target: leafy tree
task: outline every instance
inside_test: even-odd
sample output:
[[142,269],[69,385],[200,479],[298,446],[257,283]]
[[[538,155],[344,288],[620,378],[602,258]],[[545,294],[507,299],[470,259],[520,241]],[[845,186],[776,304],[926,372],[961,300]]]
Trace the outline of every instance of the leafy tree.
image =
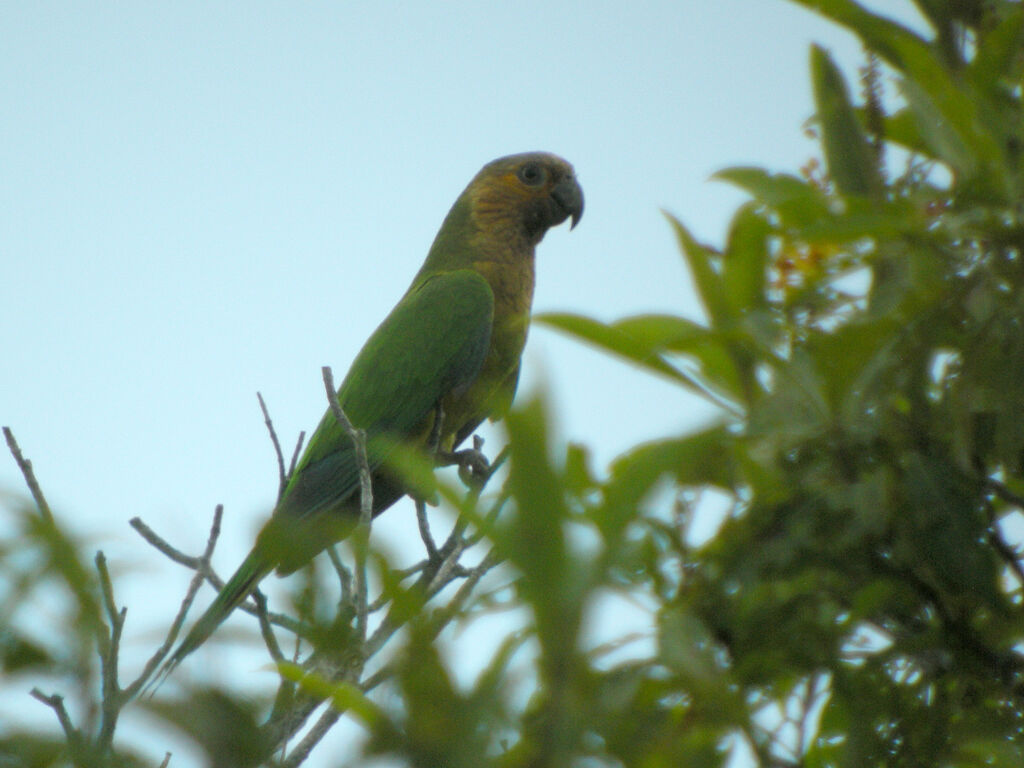
[[[1008,0],[917,0],[935,35],[926,39],[847,0],[802,0],[860,37],[868,54],[861,104],[826,50],[812,49],[811,70],[824,166],[812,163],[801,176],[735,167],[718,175],[750,193],[720,250],[696,241],[679,220],[668,217],[706,311],[706,324],[662,314],[631,317],[609,324],[574,315],[546,315],[542,320],[719,404],[720,418],[704,430],[636,446],[600,474],[592,471],[585,448],[554,443],[542,398],[523,403],[508,419],[507,475],[501,488],[461,489],[442,480],[434,491],[458,517],[451,539],[440,546],[424,533],[428,556],[414,573],[397,571],[385,555],[356,542],[355,575],[335,560],[341,605],[328,611],[319,588],[301,591],[292,616],[273,616],[257,603],[265,637],[273,626],[303,638],[304,655],[293,665],[277,653],[283,684],[260,712],[220,691],[199,690],[181,702],[157,699],[147,706],[193,736],[215,765],[296,764],[344,712],[369,732],[364,757],[389,756],[413,766],[715,766],[739,748],[761,766],[1024,765],[1024,670],[1020,518],[1024,511],[1024,248],[1021,85],[1024,68],[1024,8]],[[38,557],[17,559],[3,542],[4,617],[54,579],[69,593],[68,639],[57,651],[11,623],[0,648],[5,674],[61,675],[77,685],[94,719],[72,724],[60,700],[39,692],[62,718],[63,739],[15,732],[0,740],[15,765],[139,763],[114,741],[117,713],[132,702],[112,676],[123,619],[102,557],[91,570],[37,494],[20,532]],[[437,635],[451,622],[469,622],[508,591],[530,618],[499,647],[471,687],[456,684]],[[585,631],[589,611],[608,592],[635,597],[651,607],[653,642],[591,647]],[[715,535],[698,543],[690,533],[711,495],[729,509]],[[509,662],[525,645],[536,673],[528,698],[517,695]],[[331,702],[295,747],[279,749],[325,698]],[[368,600],[364,567],[376,574],[381,593]],[[189,563],[208,578],[208,554]],[[896,96],[882,94],[885,77],[897,83]],[[382,664],[369,675],[367,661],[379,653]],[[450,598],[437,587],[460,581]],[[382,683],[395,695],[374,697]]]

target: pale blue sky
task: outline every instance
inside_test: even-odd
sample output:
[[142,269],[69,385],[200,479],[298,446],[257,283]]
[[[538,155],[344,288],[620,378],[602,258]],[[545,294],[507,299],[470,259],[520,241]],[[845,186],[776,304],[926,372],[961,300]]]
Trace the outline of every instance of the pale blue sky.
[[[780,0],[723,0],[719,2],[285,3],[34,3],[0,3],[0,356],[0,423],[12,427],[60,518],[103,548],[119,570],[118,597],[129,609],[128,648],[148,649],[189,575],[160,561],[127,526],[136,514],[186,548],[200,548],[215,503],[227,505],[218,568],[230,571],[246,550],[275,498],[276,469],[254,393],[263,392],[284,442],[314,427],[325,407],[319,366],[331,364],[339,381],[365,338],[405,289],[451,202],[482,164],[500,155],[532,149],[552,150],[573,162],[586,195],[587,211],[577,231],[553,230],[539,249],[535,310],[573,310],[605,319],[654,310],[700,315],[660,207],[676,213],[702,238],[719,243],[741,194],[708,178],[716,169],[749,163],[793,172],[815,152],[800,128],[812,111],[806,61],[811,40],[824,44],[851,73],[860,61],[855,41],[806,10]],[[523,390],[545,381],[556,402],[562,437],[592,445],[599,467],[637,441],[675,433],[707,417],[707,410],[672,387],[536,327],[526,351]],[[376,529],[408,530],[411,509],[401,504],[381,518]],[[14,461],[0,458],[0,493],[23,491]],[[872,5],[914,18],[903,0]]]

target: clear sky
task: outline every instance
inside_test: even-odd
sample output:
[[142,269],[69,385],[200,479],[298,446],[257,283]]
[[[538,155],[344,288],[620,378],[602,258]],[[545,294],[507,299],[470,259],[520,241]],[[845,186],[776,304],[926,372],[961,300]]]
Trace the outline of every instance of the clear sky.
[[[539,148],[572,161],[586,194],[586,214],[577,230],[553,229],[539,248],[535,311],[571,310],[606,319],[655,310],[701,317],[661,208],[674,212],[701,238],[720,243],[741,194],[708,177],[722,167],[751,164],[793,172],[815,152],[801,125],[812,113],[807,65],[810,42],[821,42],[853,73],[861,60],[856,42],[817,16],[783,0],[587,2],[285,3],[74,3],[0,2],[0,423],[12,427],[60,518],[104,550],[118,571],[117,598],[128,607],[128,653],[148,650],[182,594],[189,575],[163,562],[127,526],[136,514],[184,548],[199,551],[215,504],[226,504],[225,530],[215,563],[223,573],[239,562],[275,498],[277,470],[254,393],[261,390],[284,442],[315,426],[325,408],[319,366],[332,365],[339,381],[365,338],[403,293],[450,204],[482,164],[500,155]],[[522,392],[544,384],[555,400],[562,437],[591,445],[599,469],[629,445],[689,428],[710,416],[705,407],[670,386],[535,326],[526,351]],[[24,493],[20,475],[7,454],[0,458],[0,494]],[[399,504],[374,529],[410,530],[411,508]],[[22,696],[19,714],[46,722],[53,714]],[[880,2],[873,6],[914,22],[908,1]]]

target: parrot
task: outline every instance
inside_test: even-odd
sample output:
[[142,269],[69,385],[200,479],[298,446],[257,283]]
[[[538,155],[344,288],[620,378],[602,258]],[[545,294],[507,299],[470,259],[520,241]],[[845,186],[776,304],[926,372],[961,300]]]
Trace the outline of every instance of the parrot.
[[[361,348],[337,392],[338,403],[356,429],[364,430],[372,491],[372,515],[380,514],[407,493],[400,480],[386,470],[389,448],[397,443],[417,448],[449,455],[486,419],[499,420],[510,407],[517,386],[535,283],[535,250],[548,229],[569,220],[572,230],[583,216],[584,196],[571,164],[552,153],[530,152],[502,157],[485,165],[457,198],[438,231],[423,264],[403,296]],[[160,681],[201,645],[272,570],[286,576],[304,565],[325,548],[347,536],[359,521],[360,499],[359,463],[353,440],[328,408],[285,486],[270,517],[257,536],[254,547],[161,668]]]

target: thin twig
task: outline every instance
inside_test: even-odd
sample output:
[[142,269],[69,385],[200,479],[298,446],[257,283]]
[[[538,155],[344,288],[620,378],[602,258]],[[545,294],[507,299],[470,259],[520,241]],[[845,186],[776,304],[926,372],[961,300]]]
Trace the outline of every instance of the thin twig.
[[329,706],[314,725],[304,737],[294,748],[287,758],[280,763],[280,768],[296,768],[306,760],[310,753],[340,718],[345,710]]
[[157,534],[138,516],[129,521],[130,525],[151,545],[171,560],[192,570],[199,570],[201,558],[186,555],[172,546]]
[[257,588],[252,591],[251,596],[256,606],[256,614],[264,642],[275,664],[286,660],[275,636],[269,618],[266,596]]
[[119,714],[124,702],[118,678],[119,650],[127,609],[123,608],[118,610],[114,596],[112,584],[104,553],[101,551],[96,553],[95,562],[99,577],[103,602],[110,624],[109,634],[104,632],[100,636],[99,649],[101,673],[101,708],[102,716],[100,729],[97,738],[97,745],[104,751],[111,746]]
[[286,486],[287,480],[283,455],[279,441],[266,405],[261,393],[257,391],[257,396],[264,419],[274,450],[277,461],[279,473],[279,485],[278,500],[283,493]]
[[3,432],[8,446],[23,476],[44,521],[50,524],[54,522],[52,512],[35,477],[31,461],[24,457],[10,428],[5,426]]
[[[163,644],[148,661],[139,677],[124,692],[131,699],[144,685],[170,650],[178,635],[193,601],[209,570],[209,565],[220,531],[223,512],[223,505],[218,504],[215,509],[208,539],[203,555],[198,559],[194,568],[195,572],[188,589]],[[130,522],[134,528],[142,533],[142,528],[149,530],[137,517]],[[143,533],[144,538],[163,552],[165,550]],[[166,544],[154,534],[152,535],[162,544]],[[152,682],[159,682],[157,677]]]
[[333,545],[327,548],[328,557],[338,577],[340,589],[339,606],[340,607],[350,604],[352,597],[352,576],[342,561],[335,545]]
[[322,374],[329,405],[336,420],[344,429],[352,441],[355,449],[359,468],[360,490],[360,521],[367,524],[372,517],[372,509],[373,503],[371,477],[367,456],[366,439],[365,431],[355,427],[344,412],[338,400],[330,366],[322,366]]
[[437,547],[430,532],[429,523],[426,513],[426,505],[424,499],[416,498],[415,505],[418,525],[421,538],[426,548],[429,560],[435,560],[438,556]]
[[[202,573],[207,581],[216,591],[220,591],[225,583],[208,564],[204,566],[201,558],[186,555],[175,548],[157,534],[144,522],[139,518],[133,518],[129,523],[147,542],[171,560],[191,570]],[[268,612],[268,618],[271,623],[293,632],[301,632],[301,623],[284,614]],[[257,609],[251,601],[246,601],[237,608],[253,616],[258,616]]]
[[288,473],[289,479],[294,473],[306,435],[306,431],[300,431],[290,463]]
[[368,592],[366,564],[369,537],[372,520],[373,500],[371,475],[368,462],[365,431],[355,427],[345,414],[339,402],[334,384],[332,372],[330,366],[323,366],[322,373],[326,393],[331,410],[336,420],[352,440],[359,468],[360,490],[360,515],[359,524],[354,535],[354,547],[356,559],[356,570],[355,579],[357,631],[360,639],[366,638]]
[[477,566],[470,570],[469,575],[457,591],[455,595],[444,607],[437,610],[434,615],[434,630],[431,636],[436,637],[440,632],[454,617],[462,608],[479,582],[487,573],[502,561],[493,549],[488,552]]
[[53,709],[70,745],[76,748],[79,744],[81,734],[75,728],[66,709],[63,696],[56,694],[49,696],[43,693],[39,688],[34,688],[30,691],[30,695]]

